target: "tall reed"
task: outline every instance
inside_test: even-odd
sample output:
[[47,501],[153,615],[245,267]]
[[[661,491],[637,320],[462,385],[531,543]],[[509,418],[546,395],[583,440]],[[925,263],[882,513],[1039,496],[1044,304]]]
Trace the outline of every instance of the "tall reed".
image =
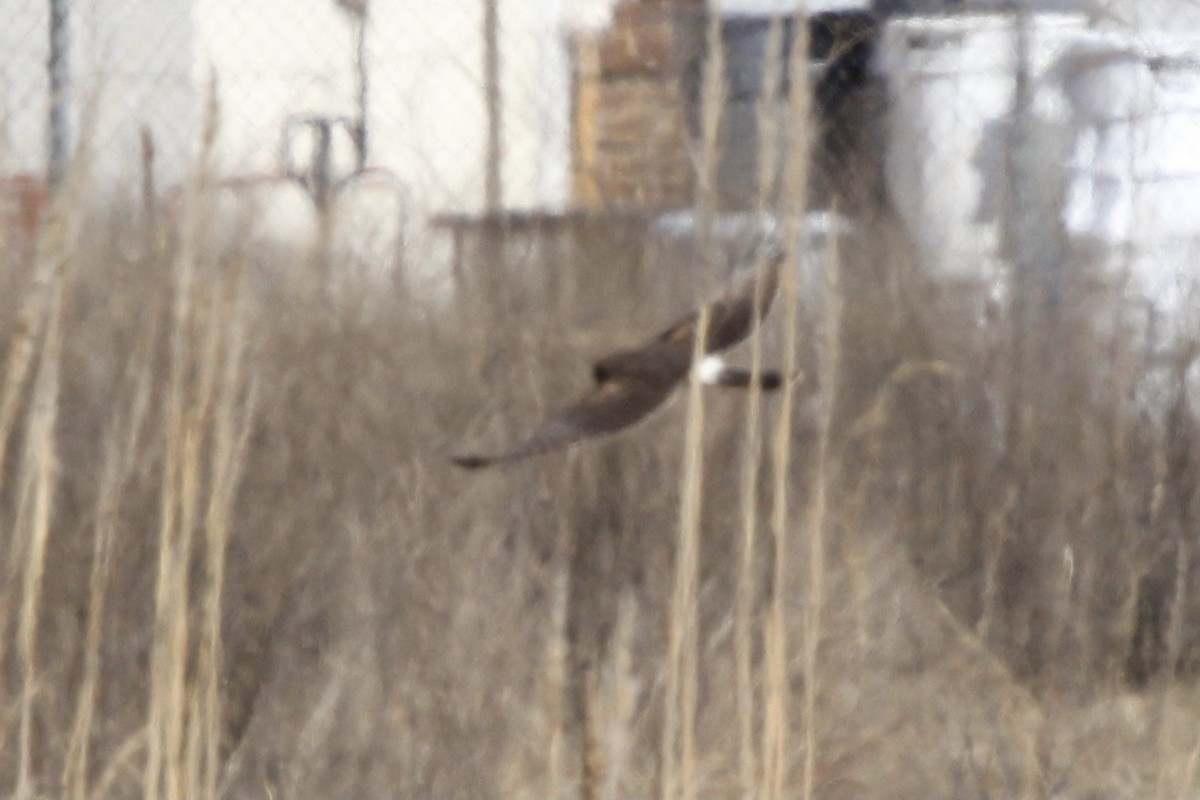
[[[741,466],[741,537],[735,600],[735,660],[739,739],[738,754],[738,772],[742,797],[752,798],[760,795],[754,733],[756,701],[753,643],[757,600],[755,568],[759,519],[759,473],[762,448],[761,437],[762,393],[759,381],[763,366],[762,320],[756,316],[750,337],[751,382],[747,395],[747,407]],[[780,160],[778,107],[782,74],[783,17],[775,16],[771,20],[766,39],[766,59],[763,70],[764,85],[756,111],[759,136],[756,214],[764,227],[773,206],[776,174]],[[760,248],[753,266],[759,277],[754,306],[761,309],[762,278],[766,268],[766,253]]]
[[[676,552],[665,682],[665,707],[662,742],[661,796],[666,800],[678,797],[686,799],[697,797],[696,724],[699,662],[699,639],[698,594],[701,515],[703,486],[704,400],[700,379],[693,369],[688,385],[683,469],[681,474],[680,525]],[[701,97],[701,149],[697,172],[697,262],[703,273],[699,282],[705,294],[713,283],[712,226],[717,204],[718,137],[725,94],[725,72],[720,14],[709,12],[706,31],[706,61]],[[708,310],[703,308],[696,319],[693,365],[702,361],[709,323]]]
[[[790,543],[795,531],[790,505],[791,460],[795,383],[787,380],[782,388],[773,435],[772,458],[773,482],[771,525],[773,548],[772,590],[764,621],[764,715],[762,739],[764,795],[780,798],[786,791],[791,754],[789,740],[792,699],[788,670],[790,647],[787,634],[787,611]],[[796,255],[803,252],[805,235],[801,225],[807,208],[810,110],[807,88],[807,17],[796,15],[789,61],[790,93],[787,118],[788,132],[781,204],[784,215],[783,234],[791,265],[796,263]],[[794,268],[781,271],[780,288],[784,334],[781,358],[785,371],[795,373],[798,348],[797,312],[798,308],[796,272]],[[806,686],[816,680],[815,674],[805,673]],[[806,708],[806,726],[816,708]],[[816,744],[808,740],[806,761]]]

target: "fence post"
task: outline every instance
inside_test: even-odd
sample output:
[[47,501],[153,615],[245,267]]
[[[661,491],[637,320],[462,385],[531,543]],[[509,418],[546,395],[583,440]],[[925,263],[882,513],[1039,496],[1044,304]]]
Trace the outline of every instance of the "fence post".
[[70,0],[50,0],[49,56],[47,64],[49,75],[50,96],[48,128],[48,153],[47,178],[51,187],[59,186],[66,172],[69,149],[68,91],[69,77],[69,24]]
[[484,55],[483,72],[487,121],[487,140],[485,162],[485,210],[489,212],[499,211],[503,203],[502,172],[502,118],[498,32],[499,34],[498,0],[484,0],[483,30],[484,38]]
[[367,33],[370,8],[369,3],[363,2],[362,11],[357,20],[356,63],[358,90],[358,119],[355,131],[356,145],[357,169],[362,172],[369,160],[368,117],[369,72],[367,58]]

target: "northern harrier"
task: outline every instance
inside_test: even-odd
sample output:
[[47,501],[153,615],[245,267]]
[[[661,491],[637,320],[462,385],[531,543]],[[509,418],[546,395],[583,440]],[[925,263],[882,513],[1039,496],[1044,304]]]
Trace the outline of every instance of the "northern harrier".
[[[470,455],[453,457],[454,463],[468,470],[509,463],[540,453],[562,448],[591,437],[618,432],[638,422],[662,404],[691,372],[699,312],[693,311],[639,348],[619,351],[598,360],[592,368],[596,386],[589,394],[545,423],[540,429],[505,452],[494,456]],[[761,318],[768,312],[778,285],[778,273],[784,258],[781,252],[773,250],[763,274],[763,285],[758,287],[755,273],[733,285],[724,295],[708,305],[709,319],[703,350],[706,356],[697,366],[697,378],[707,384],[744,388],[751,386],[751,371],[727,366],[715,354],[742,342],[752,331],[755,317]],[[778,389],[782,379],[777,371],[765,371],[760,374],[760,385],[767,390]],[[756,296],[759,301],[756,315]]]

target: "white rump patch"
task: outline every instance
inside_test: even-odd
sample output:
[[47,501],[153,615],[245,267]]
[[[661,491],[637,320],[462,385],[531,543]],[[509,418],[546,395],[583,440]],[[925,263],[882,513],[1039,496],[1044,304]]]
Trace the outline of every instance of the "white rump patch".
[[707,355],[695,367],[697,377],[701,383],[709,385],[715,385],[726,368],[726,364],[721,357],[713,355]]

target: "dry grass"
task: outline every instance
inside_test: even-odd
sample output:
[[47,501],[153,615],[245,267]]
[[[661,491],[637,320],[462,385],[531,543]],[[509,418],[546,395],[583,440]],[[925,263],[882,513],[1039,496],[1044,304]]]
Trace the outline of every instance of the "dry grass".
[[[165,235],[147,235],[143,211],[65,200],[30,253],[12,246],[0,254],[0,327],[8,347],[0,415],[0,529],[9,558],[0,583],[0,779],[16,797],[593,797],[1060,798],[1186,797],[1195,794],[1200,708],[1193,678],[1200,630],[1191,532],[1197,497],[1194,414],[1182,361],[1158,383],[1114,318],[1114,304],[1093,296],[1058,316],[987,305],[979,286],[950,291],[925,277],[884,213],[818,257],[827,276],[825,296],[808,296],[787,279],[779,309],[746,349],[753,366],[791,364],[807,376],[778,397],[690,391],[630,435],[489,474],[456,473],[444,457],[461,444],[508,439],[586,381],[586,358],[647,335],[691,303],[696,269],[618,225],[531,247],[515,237],[475,241],[465,257],[476,282],[448,309],[364,287],[331,298],[321,255],[223,247],[206,227],[203,176]],[[1166,404],[1139,400],[1149,386],[1165,386]],[[783,193],[795,201],[803,166]]]

